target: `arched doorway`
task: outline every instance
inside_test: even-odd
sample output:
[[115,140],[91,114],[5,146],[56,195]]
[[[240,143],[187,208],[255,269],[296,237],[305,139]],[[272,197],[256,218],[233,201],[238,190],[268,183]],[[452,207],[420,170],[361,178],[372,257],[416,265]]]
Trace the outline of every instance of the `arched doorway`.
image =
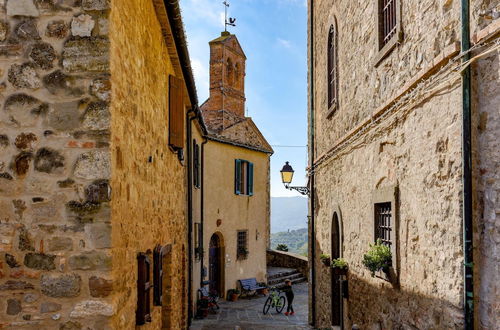
[[210,239],[209,252],[209,272],[210,290],[216,290],[220,297],[224,297],[224,250],[222,237],[219,233],[214,233]]
[[[331,276],[331,318],[332,326],[342,327],[342,312],[343,306],[342,291],[342,281],[340,275],[335,275],[332,271]],[[340,258],[342,255],[341,228],[338,214],[335,212],[333,216],[332,222],[331,235],[331,258],[333,259]]]

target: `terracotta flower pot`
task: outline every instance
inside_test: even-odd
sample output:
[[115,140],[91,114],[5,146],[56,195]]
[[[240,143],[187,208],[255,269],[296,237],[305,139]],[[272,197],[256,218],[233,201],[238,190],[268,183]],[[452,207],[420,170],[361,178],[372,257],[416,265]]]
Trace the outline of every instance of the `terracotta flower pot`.
[[347,275],[348,269],[348,268],[344,267],[346,268],[333,267],[332,269],[332,273],[335,275]]
[[330,266],[331,262],[330,259],[321,259],[322,263],[326,266]]
[[234,302],[238,300],[239,295],[237,294],[235,294],[233,293],[230,298],[232,302]]

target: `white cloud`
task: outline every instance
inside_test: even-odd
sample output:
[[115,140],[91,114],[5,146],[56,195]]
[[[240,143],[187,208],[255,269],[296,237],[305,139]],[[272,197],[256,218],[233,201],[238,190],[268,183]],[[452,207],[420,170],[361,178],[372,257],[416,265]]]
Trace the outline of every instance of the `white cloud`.
[[219,1],[209,0],[184,0],[180,3],[183,10],[183,16],[185,17],[189,15],[190,19],[201,20],[204,22],[216,27],[223,28],[224,26],[224,10],[222,5]]
[[208,67],[204,65],[202,61],[197,58],[191,58],[191,64],[197,87],[197,91],[199,96],[199,100],[200,104],[205,101],[208,96],[209,84],[209,72]]
[[286,48],[291,48],[292,46],[291,42],[288,40],[280,38],[277,38],[277,40],[278,44]]

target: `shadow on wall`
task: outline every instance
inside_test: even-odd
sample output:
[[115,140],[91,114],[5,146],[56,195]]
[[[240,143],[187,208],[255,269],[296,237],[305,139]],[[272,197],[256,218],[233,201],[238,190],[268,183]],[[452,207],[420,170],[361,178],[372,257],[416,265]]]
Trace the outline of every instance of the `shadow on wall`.
[[[408,328],[421,329],[463,329],[463,312],[461,306],[454,305],[449,301],[396,288],[388,281],[379,278],[369,279],[360,275],[370,276],[362,264],[354,264],[348,259],[349,265],[349,271],[347,276],[348,286],[348,298],[343,300],[344,329],[350,329],[354,323],[362,329],[404,329]],[[317,249],[316,263],[316,326],[320,328],[331,326],[332,305],[331,300],[331,268],[323,264],[319,259],[319,255],[330,252]],[[319,246],[317,240],[315,246]]]

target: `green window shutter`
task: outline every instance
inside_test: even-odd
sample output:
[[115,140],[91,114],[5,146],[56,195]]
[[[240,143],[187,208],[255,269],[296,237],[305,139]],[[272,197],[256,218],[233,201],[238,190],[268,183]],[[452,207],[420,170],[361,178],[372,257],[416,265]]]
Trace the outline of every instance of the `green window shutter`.
[[253,163],[249,162],[248,163],[248,173],[247,178],[248,182],[247,183],[248,191],[248,195],[252,196],[253,194],[253,167],[254,169]]
[[235,194],[239,195],[241,192],[240,182],[241,178],[241,161],[240,159],[236,159],[235,162]]

